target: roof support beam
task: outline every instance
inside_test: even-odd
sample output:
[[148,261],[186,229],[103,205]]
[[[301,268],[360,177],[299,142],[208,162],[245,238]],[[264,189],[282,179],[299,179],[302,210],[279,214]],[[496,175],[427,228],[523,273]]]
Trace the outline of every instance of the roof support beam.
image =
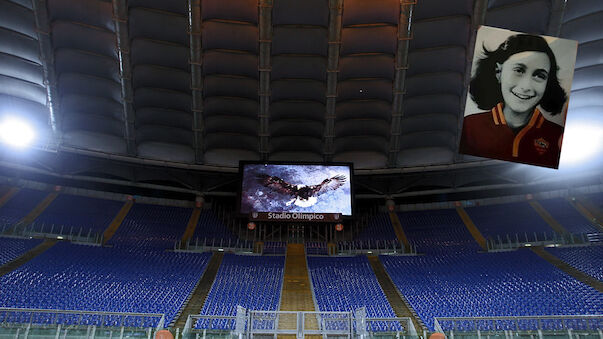
[[462,131],[463,118],[464,114],[471,76],[471,71],[478,28],[485,23],[485,19],[487,10],[487,6],[488,0],[475,0],[474,4],[473,13],[471,20],[471,31],[468,43],[466,49],[466,59],[463,94],[460,99],[460,112],[457,127],[457,136],[455,145],[453,145],[454,149],[454,157],[456,163],[464,157],[458,153],[457,147],[459,144]]
[[406,71],[408,68],[408,55],[411,36],[412,16],[415,2],[408,0],[400,0],[400,14],[398,23],[397,42],[397,48],[395,58],[395,73],[393,87],[393,94],[392,113],[390,135],[388,161],[388,167],[395,167],[400,149],[399,143],[401,131],[401,122],[403,114],[403,96],[405,92],[405,87]]
[[203,118],[203,87],[202,68],[203,64],[202,55],[202,27],[201,4],[201,0],[188,0],[188,17],[190,49],[190,56],[189,61],[191,69],[191,81],[192,101],[193,123],[192,128],[194,135],[194,141],[195,163],[200,164],[204,163],[204,148],[203,131],[204,127]]
[[566,0],[553,0],[550,13],[548,29],[547,30],[547,35],[552,36],[559,36],[560,34],[562,24],[566,6]]
[[271,56],[271,48],[273,31],[272,26],[272,14],[273,0],[259,0],[259,61],[258,69],[260,78],[259,83],[259,112],[258,116],[259,122],[259,132],[258,130],[260,159],[264,161],[269,160],[269,138],[270,134],[269,127],[269,119],[270,97],[271,93],[270,88]]
[[49,123],[51,127],[55,141],[58,144],[61,138],[61,129],[59,115],[59,102],[56,78],[54,54],[54,50],[52,44],[49,18],[46,0],[33,0],[32,2],[35,19],[37,33],[44,78],[44,83],[46,88],[47,104],[49,111]]
[[334,152],[334,128],[336,113],[337,86],[339,67],[338,69],[341,40],[342,22],[343,0],[329,0],[329,18],[328,45],[327,68],[327,86],[326,101],[325,120],[324,141],[323,158],[325,162],[333,161]]
[[127,154],[131,156],[135,156],[137,152],[134,128],[135,118],[133,103],[132,73],[130,53],[130,44],[128,24],[128,13],[127,0],[113,0],[114,23],[116,35],[120,70],[121,90],[124,119],[124,134],[127,150]]

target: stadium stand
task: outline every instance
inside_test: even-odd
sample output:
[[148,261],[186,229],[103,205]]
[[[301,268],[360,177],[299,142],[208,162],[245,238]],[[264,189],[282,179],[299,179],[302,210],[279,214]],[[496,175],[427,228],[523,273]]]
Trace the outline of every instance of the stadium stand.
[[[362,307],[366,307],[367,318],[392,318],[396,316],[376,278],[366,257],[361,255],[353,257],[308,257],[308,268],[317,305],[321,312],[353,312]],[[385,323],[375,324],[374,330],[385,330]]]
[[27,252],[41,243],[43,241],[40,239],[24,239],[16,238],[0,237],[0,266],[1,266],[21,256]]
[[194,233],[190,241],[199,241],[199,245],[204,241],[205,245],[209,245],[220,241],[228,243],[228,242],[235,243],[239,239],[230,232],[230,231],[218,217],[214,211],[209,209],[202,210]]
[[462,252],[477,252],[480,248],[467,229],[456,211],[451,209],[446,209],[442,210],[414,211],[398,213],[398,217],[410,242],[414,244],[418,252],[423,253]]
[[188,208],[143,204],[134,204],[128,214],[115,234],[108,243],[121,247],[128,247],[167,248],[173,248],[175,242],[180,239],[186,228],[189,217],[192,213],[192,209]]
[[558,222],[570,233],[592,233],[600,231],[594,225],[583,216],[564,199],[562,198],[555,198],[551,199],[541,200],[539,202],[551,215]]
[[530,251],[520,250],[511,252],[472,254],[473,253],[431,255],[410,257],[398,256],[379,256],[393,281],[428,327],[434,329],[434,317],[462,317],[585,314],[601,314],[603,310],[603,294],[591,287],[581,283],[543,260]]
[[[164,313],[166,317],[166,325],[172,321],[204,271],[210,256],[208,253],[173,253],[161,251],[150,251],[138,249],[106,248],[61,242],[14,271],[0,278],[0,307],[8,307],[126,312],[151,313]],[[63,319],[58,322],[68,323],[70,319]]]
[[[224,257],[214,282],[201,311],[201,315],[213,315],[232,316],[236,315],[236,309],[237,305],[253,310],[274,311],[278,310],[283,279],[285,256],[262,256],[238,255],[226,253]],[[210,321],[206,320],[201,320],[196,323],[196,328],[227,329],[233,329],[234,324],[225,320]]]
[[495,239],[500,236],[504,241],[507,236],[513,241],[530,241],[543,240],[546,234],[547,238],[551,238],[554,232],[548,225],[532,208],[527,202],[518,202],[496,205],[490,205],[464,208],[484,237]]
[[328,255],[328,246],[326,242],[316,241],[309,241],[305,242],[305,250],[307,255]]
[[275,254],[282,255],[286,254],[287,244],[286,242],[280,241],[265,241],[264,244],[263,250],[263,254]]
[[547,251],[573,267],[603,282],[603,245],[591,245],[593,246],[579,247],[551,248],[546,248]]
[[369,262],[365,256],[356,256],[354,257],[308,257],[308,267],[316,300],[320,311],[354,311],[361,307],[367,307],[367,317],[395,317],[395,313],[389,304],[371,269]]
[[62,226],[68,233],[71,228],[77,232],[81,228],[86,232],[90,231],[92,234],[101,233],[105,230],[119,211],[124,202],[80,196],[61,194],[38,217],[35,222],[34,230],[49,229],[50,225],[54,225],[56,229]]
[[48,194],[48,192],[41,191],[27,188],[23,188],[18,192],[5,204],[0,208],[0,224],[2,227],[11,226],[18,222],[36,207]]
[[388,213],[378,213],[374,215],[369,217],[367,223],[363,229],[359,233],[355,239],[361,241],[365,241],[372,240],[370,241],[381,240],[397,240],[397,238],[390,220]]

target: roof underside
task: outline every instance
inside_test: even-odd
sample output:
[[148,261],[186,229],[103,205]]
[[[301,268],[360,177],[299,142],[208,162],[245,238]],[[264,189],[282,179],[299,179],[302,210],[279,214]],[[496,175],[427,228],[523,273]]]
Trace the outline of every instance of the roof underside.
[[[112,0],[0,0],[0,111],[17,112],[34,123],[43,140],[53,140],[60,152],[85,152],[101,158],[117,155],[131,158],[160,160],[168,166],[178,164],[237,167],[239,160],[306,161],[352,161],[357,169],[403,168],[444,164],[452,165],[480,159],[459,155],[457,149],[476,28],[481,24],[536,34],[556,35],[580,41],[568,122],[581,118],[600,118],[603,105],[603,2],[599,0],[456,0],[419,0],[415,6],[407,0]],[[113,174],[116,170],[107,166],[97,171]]]

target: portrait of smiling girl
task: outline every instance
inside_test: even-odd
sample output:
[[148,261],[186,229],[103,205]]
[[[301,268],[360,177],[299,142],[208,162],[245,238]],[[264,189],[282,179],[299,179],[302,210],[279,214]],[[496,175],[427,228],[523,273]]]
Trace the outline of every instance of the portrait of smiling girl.
[[558,78],[559,66],[555,55],[545,39],[537,35],[515,34],[509,36],[494,50],[490,50],[483,45],[475,63],[469,90],[470,98],[481,112],[475,114],[465,115],[460,146],[461,153],[484,157],[531,164],[548,167],[558,168],[563,131],[562,126],[546,118],[543,111],[550,117],[566,113],[568,94],[561,86]]

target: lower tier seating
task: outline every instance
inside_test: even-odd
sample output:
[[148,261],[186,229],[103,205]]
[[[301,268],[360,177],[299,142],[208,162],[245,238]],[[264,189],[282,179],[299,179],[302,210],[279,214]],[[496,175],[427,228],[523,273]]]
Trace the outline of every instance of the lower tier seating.
[[[396,316],[377,280],[366,257],[361,255],[353,257],[308,257],[308,268],[317,304],[320,311],[327,312],[353,312],[362,307],[366,307],[367,318],[391,318]],[[379,323],[374,325],[374,330],[386,330],[386,323]]]
[[379,256],[387,271],[397,287],[406,297],[411,305],[429,328],[434,329],[434,317],[514,316],[533,315],[570,315],[603,314],[603,294],[571,277],[545,261],[529,250],[519,250],[512,252],[468,254],[455,254],[432,256]]
[[[203,315],[235,316],[237,305],[253,310],[278,311],[283,280],[285,256],[266,256],[238,255],[226,253],[224,257],[213,284],[204,304],[201,313]],[[234,329],[234,322],[223,320],[210,321],[206,320],[201,320],[196,323],[196,328],[225,329]]]
[[161,251],[148,251],[98,247],[60,242],[29,262],[0,278],[0,307],[127,312],[150,313],[161,313],[166,315],[166,326],[175,317],[204,271],[210,257],[210,253],[173,253]]
[[35,247],[43,241],[39,239],[24,239],[16,238],[0,237],[0,266],[1,266],[19,257]]
[[597,245],[583,247],[549,248],[547,248],[547,251],[577,269],[603,282],[603,244]]

